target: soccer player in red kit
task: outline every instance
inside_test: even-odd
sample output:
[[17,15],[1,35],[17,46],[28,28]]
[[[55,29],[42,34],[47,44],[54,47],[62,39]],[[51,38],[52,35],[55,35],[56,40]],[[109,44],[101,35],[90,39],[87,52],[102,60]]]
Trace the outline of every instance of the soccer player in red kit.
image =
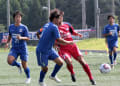
[[[74,83],[76,81],[75,77],[75,73],[73,69],[72,61],[71,60],[71,56],[77,61],[81,64],[84,70],[87,74],[92,85],[96,85],[96,82],[94,80],[90,70],[89,66],[84,59],[82,54],[79,50],[76,44],[75,43],[71,45],[64,45],[58,44],[59,49],[58,50],[59,55],[60,55],[65,62],[67,67],[67,68],[71,74],[71,78]],[[72,36],[72,35],[77,36],[83,37],[82,36],[82,35],[76,32],[75,31],[71,24],[64,22],[63,23],[63,18],[64,12],[61,11],[60,21],[58,25],[59,30],[61,37],[65,40],[69,41],[73,41]],[[57,45],[57,42],[56,43]]]

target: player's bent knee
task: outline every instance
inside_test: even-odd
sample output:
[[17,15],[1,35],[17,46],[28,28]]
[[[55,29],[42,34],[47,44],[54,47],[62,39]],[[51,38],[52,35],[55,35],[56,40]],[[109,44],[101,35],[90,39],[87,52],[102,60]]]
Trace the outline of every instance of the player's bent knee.
[[13,57],[9,56],[8,57],[7,62],[10,66],[15,59]]
[[62,66],[63,65],[63,61],[62,63],[61,61],[57,63],[57,65]]
[[62,66],[63,64],[63,62],[59,62],[61,63],[58,65]]
[[48,70],[48,67],[42,67],[42,71],[45,72],[49,71]]

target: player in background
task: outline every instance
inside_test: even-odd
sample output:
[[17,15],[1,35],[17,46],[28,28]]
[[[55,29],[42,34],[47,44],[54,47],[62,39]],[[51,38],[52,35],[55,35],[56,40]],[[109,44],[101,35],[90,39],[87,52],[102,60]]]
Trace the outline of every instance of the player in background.
[[53,60],[56,64],[53,71],[49,77],[51,79],[57,81],[55,82],[59,82],[62,80],[59,80],[56,76],[56,75],[62,66],[63,65],[63,61],[62,60],[53,48],[53,47],[55,40],[56,40],[61,43],[64,44],[73,44],[73,42],[71,41],[66,41],[62,39],[61,39],[58,28],[56,24],[58,24],[60,15],[60,11],[57,9],[55,9],[51,11],[49,19],[50,19],[50,22],[46,24],[43,26],[43,30],[40,37],[39,42],[36,49],[37,61],[39,66],[41,66],[41,69],[39,81],[40,86],[46,86],[45,82],[44,84],[44,79],[46,74],[48,70],[48,60]]
[[28,58],[28,54],[27,45],[26,41],[29,40],[28,31],[28,30],[27,26],[26,26],[22,24],[21,25],[22,16],[23,16],[21,12],[20,11],[16,11],[13,15],[13,18],[15,23],[10,25],[9,28],[9,34],[8,39],[6,45],[7,48],[11,39],[12,39],[12,46],[8,55],[7,61],[9,65],[14,66],[16,66],[19,70],[20,73],[22,73],[21,64],[17,62],[17,59],[19,55],[22,63],[22,67],[24,68],[24,72],[25,72],[27,78],[25,82],[27,84],[29,84],[31,80],[30,75],[30,70],[27,64]]
[[[60,56],[65,61],[67,68],[71,74],[71,78],[74,83],[76,80],[75,76],[75,72],[74,72],[72,63],[71,56],[77,61],[81,64],[84,70],[87,74],[89,78],[92,85],[95,85],[96,83],[94,80],[90,70],[89,66],[84,59],[82,54],[79,50],[76,44],[75,43],[71,45],[70,44],[66,45],[62,45],[58,43],[57,42],[59,49],[58,47],[58,52]],[[71,24],[66,22],[63,22],[63,18],[64,12],[61,11],[60,21],[58,26],[60,34],[63,39],[67,41],[73,41],[72,36],[72,35],[82,37],[82,35],[76,32],[75,31]]]
[[115,24],[114,18],[115,19],[113,15],[110,15],[107,17],[109,25],[108,23],[104,28],[103,32],[103,36],[105,37],[108,47],[109,53],[109,57],[112,69],[113,67],[114,69],[114,66],[116,63],[117,52],[118,44],[118,36],[120,36],[120,28],[118,24]]

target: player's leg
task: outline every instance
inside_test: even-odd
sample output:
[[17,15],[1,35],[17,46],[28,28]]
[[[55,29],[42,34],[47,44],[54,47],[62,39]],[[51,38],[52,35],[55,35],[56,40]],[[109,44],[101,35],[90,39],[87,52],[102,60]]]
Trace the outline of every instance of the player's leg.
[[74,73],[72,62],[69,56],[66,60],[65,58],[65,60],[67,67],[67,68],[71,74],[71,78],[74,83],[76,80],[75,75],[75,71]]
[[58,78],[57,78],[56,74],[58,73],[61,68],[63,64],[63,62],[61,58],[59,57],[58,57],[53,60],[56,64],[54,68],[52,73],[51,74],[49,78],[56,81],[56,82],[60,83],[62,81]]
[[17,68],[21,69],[21,64],[16,61],[17,57],[18,59],[18,55],[16,51],[17,50],[11,49],[9,55],[8,53],[7,61],[9,65],[19,67]]
[[66,65],[66,66],[68,70],[71,74],[71,78],[74,83],[76,80],[75,76],[75,72],[74,72],[72,63],[71,56],[68,51],[67,53],[67,50],[61,50],[60,49],[59,54],[64,61],[65,61]]
[[20,67],[20,63],[16,62],[15,58],[16,57],[12,56],[9,55],[7,59],[8,64],[14,66]]
[[113,56],[114,56],[113,60],[113,64],[116,65],[118,63],[116,63],[117,51],[117,47],[114,47],[113,50]]
[[52,73],[51,74],[49,78],[53,80],[54,80],[59,83],[60,82],[62,81],[60,80],[56,77],[56,75],[59,71],[61,68],[63,64],[63,61],[62,60],[54,49],[52,49],[49,59],[54,61],[56,64],[54,68]]
[[30,70],[27,64],[27,61],[22,61],[22,65],[27,78],[25,82],[27,84],[29,84],[31,81],[30,74]]
[[68,52],[70,51],[64,50],[59,50],[59,52],[58,52],[61,58],[65,61],[67,69],[68,69],[71,74],[72,75],[76,74],[75,73],[73,69],[73,67],[70,53]]
[[84,70],[87,74],[89,78],[90,82],[91,80],[92,85],[95,85],[96,83],[93,78],[91,71],[88,64],[87,63],[84,59],[82,54],[79,50],[77,46],[74,46],[73,51],[72,49],[73,53],[72,51],[71,53],[74,58],[75,59],[81,64]]
[[39,78],[39,82],[40,86],[46,86],[45,82],[44,84],[44,79],[46,74],[48,70],[48,66],[47,68],[48,62],[48,57],[45,56],[48,56],[40,52],[38,48],[36,50],[37,62],[40,67],[41,65],[40,77]]
[[113,48],[109,48],[109,58],[111,66],[111,68],[114,68],[113,61]]
[[113,60],[113,64],[116,65],[118,63],[116,63],[117,51],[118,45],[118,41],[119,40],[115,41],[113,49],[113,56],[114,56]]
[[39,81],[40,86],[46,86],[45,82],[44,84],[44,79],[46,74],[48,70],[48,67],[46,65],[45,67],[41,67],[41,69]]
[[28,58],[28,52],[26,51],[21,51],[20,53],[20,57],[22,64],[22,66],[26,75],[26,79],[27,78],[25,82],[27,84],[29,84],[31,81],[30,74],[30,70],[27,64]]
[[88,76],[90,81],[92,85],[96,85],[96,83],[93,78],[91,71],[89,66],[84,59],[83,56],[79,56],[78,55],[77,60],[82,66],[84,70]]

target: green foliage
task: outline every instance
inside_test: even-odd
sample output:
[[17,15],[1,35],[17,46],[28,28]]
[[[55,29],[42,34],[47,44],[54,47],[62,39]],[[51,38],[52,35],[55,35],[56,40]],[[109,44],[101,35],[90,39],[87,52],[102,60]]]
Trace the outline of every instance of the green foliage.
[[[47,9],[43,9],[43,7],[47,7],[48,5],[48,0],[10,0],[10,5],[11,23],[15,22],[13,20],[12,14],[17,10],[21,10],[24,15],[22,22],[23,23],[27,25],[30,31],[35,31],[41,27],[47,22],[48,22],[48,11]],[[64,17],[64,21],[70,22],[74,27],[75,28],[82,28],[82,5],[81,0],[50,0],[51,8],[51,9],[56,8],[58,8],[64,11],[65,13]],[[86,20],[88,27],[94,27],[95,22],[94,19],[95,12],[94,11],[94,1],[96,0],[85,0],[86,2]],[[113,0],[98,0],[99,2],[100,11],[103,16],[104,17],[100,18],[100,23],[102,23],[101,21],[105,20],[107,18],[104,18],[105,15],[111,13],[111,7],[112,3],[111,1]],[[7,13],[6,9],[7,7],[6,2],[8,0],[0,0],[0,24],[3,24],[5,27],[7,23]],[[119,11],[120,5],[120,0],[115,0],[115,4],[116,16],[118,16],[118,20],[120,19],[119,15],[120,13],[120,9]],[[104,25],[102,25],[100,24],[101,29],[102,29]],[[105,24],[104,22],[103,24]],[[105,19],[102,19],[103,18]]]
[[3,24],[0,24],[0,32],[6,32],[5,27]]

